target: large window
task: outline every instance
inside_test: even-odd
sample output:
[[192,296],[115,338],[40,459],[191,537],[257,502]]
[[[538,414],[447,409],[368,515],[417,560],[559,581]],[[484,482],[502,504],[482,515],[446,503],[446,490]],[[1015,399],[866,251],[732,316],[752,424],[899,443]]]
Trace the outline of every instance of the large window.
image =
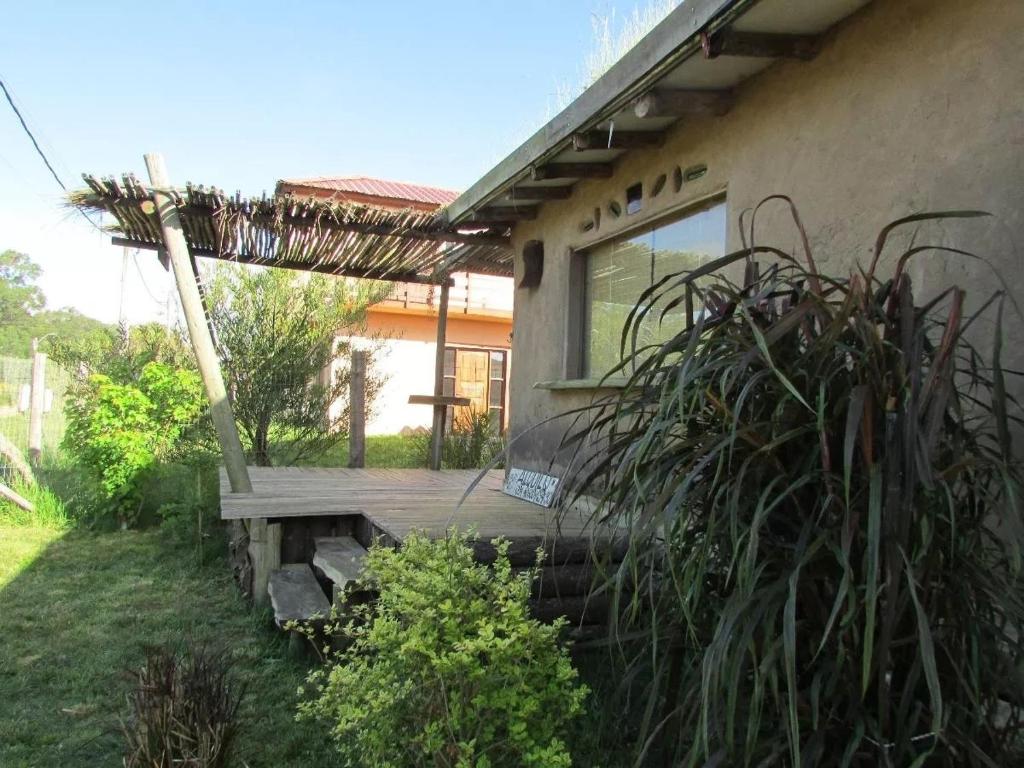
[[[584,377],[598,377],[610,371],[620,360],[620,345],[622,330],[629,314],[644,290],[668,274],[693,269],[710,260],[724,255],[726,231],[726,210],[724,202],[718,202],[666,224],[659,225],[629,237],[597,246],[585,254],[582,373]],[[641,327],[639,343],[655,343],[669,338],[683,329],[686,324],[684,305],[680,303],[659,323],[662,307],[654,306]]]

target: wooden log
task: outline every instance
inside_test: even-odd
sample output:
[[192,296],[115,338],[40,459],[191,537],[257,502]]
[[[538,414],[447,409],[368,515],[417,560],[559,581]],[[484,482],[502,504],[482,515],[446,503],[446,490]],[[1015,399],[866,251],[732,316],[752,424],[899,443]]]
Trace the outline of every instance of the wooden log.
[[[535,597],[562,597],[588,595],[598,579],[607,579],[614,571],[615,565],[600,569],[593,561],[583,563],[571,563],[555,566],[541,567],[532,587],[532,592]],[[529,568],[515,568],[514,571],[525,571]]]
[[0,432],[0,455],[13,470],[18,473],[24,482],[33,485],[35,484],[36,480],[31,468],[22,455],[20,450],[4,435]]
[[506,195],[507,198],[513,200],[533,200],[544,201],[568,199],[571,196],[573,188],[570,184],[566,186],[548,186],[544,187],[534,186],[517,186],[512,188]]
[[613,174],[613,163],[550,163],[540,166],[531,167],[531,178],[535,181],[565,179],[610,178]]
[[365,467],[365,442],[366,410],[365,393],[367,358],[365,350],[353,350],[351,354],[349,414],[350,414],[349,435],[349,455],[348,468],[360,468]]
[[[439,299],[436,340],[435,361],[434,398],[439,398],[443,396],[445,348],[446,340],[446,331],[450,289],[450,280],[445,279],[442,285]],[[433,412],[429,468],[436,471],[441,470],[444,434],[444,425],[447,406],[435,401]]]
[[429,405],[460,406],[469,406],[473,402],[470,398],[451,396],[444,396],[438,397],[431,395],[409,395],[408,404]]
[[528,220],[534,220],[537,215],[537,208],[533,206],[492,206],[473,213],[467,221],[482,223],[503,222],[512,222]]
[[661,146],[664,140],[664,134],[660,131],[647,131],[593,130],[573,135],[573,147],[575,151],[580,151],[614,149],[640,149]]
[[252,570],[252,594],[254,602],[258,605],[265,605],[269,598],[268,586],[271,573],[280,568],[280,559],[282,532],[280,524],[269,524],[265,518],[249,519],[249,542],[248,549]]
[[742,32],[731,29],[718,30],[715,34],[701,33],[701,43],[705,58],[712,59],[721,56],[737,56],[759,58],[791,58],[801,60],[813,59],[817,54],[820,47],[820,38],[815,35],[806,35]]
[[563,617],[567,619],[570,626],[593,625],[606,624],[610,615],[611,599],[606,595],[595,595],[591,596],[581,596],[546,598],[541,598],[531,603],[531,614],[540,621],[548,623]]
[[[328,262],[302,261],[278,258],[270,259],[194,247],[191,252],[196,256],[230,261],[235,263],[248,264],[324,274],[341,277],[351,277],[423,284],[435,284],[436,280],[427,275],[410,272],[398,272],[370,269],[366,270],[341,268],[341,265]],[[112,237],[111,244],[146,250],[156,250],[160,248],[159,244],[119,237]],[[506,237],[505,246],[509,245]]]
[[[544,549],[545,555],[541,565],[550,566],[585,563],[596,555],[604,562],[621,562],[626,553],[628,542],[623,537],[593,539],[588,536],[520,536],[510,541],[508,553],[510,563],[513,567],[532,566],[536,563],[536,553],[538,548]],[[473,543],[474,555],[476,560],[483,563],[493,563],[497,557],[496,547],[489,541],[480,540]]]
[[233,493],[251,493],[252,489],[239,436],[221,372],[219,361],[209,329],[200,293],[192,269],[191,259],[176,205],[166,190],[170,189],[170,183],[162,156],[158,154],[147,154],[145,160],[153,190],[154,201],[160,218],[162,235],[172,266],[193,349],[210,404],[211,413],[231,487]]
[[639,118],[652,118],[694,116],[720,116],[726,114],[731,108],[734,101],[734,96],[732,90],[704,90],[660,88],[649,92],[635,101],[633,106],[634,114]]
[[14,491],[4,483],[0,482],[0,498],[4,499],[14,504],[27,512],[35,512],[34,505],[29,501]]
[[32,343],[32,355],[30,394],[28,447],[29,459],[32,466],[38,467],[41,461],[42,445],[42,431],[43,413],[45,402],[45,377],[46,355],[38,350],[39,339],[33,338]]

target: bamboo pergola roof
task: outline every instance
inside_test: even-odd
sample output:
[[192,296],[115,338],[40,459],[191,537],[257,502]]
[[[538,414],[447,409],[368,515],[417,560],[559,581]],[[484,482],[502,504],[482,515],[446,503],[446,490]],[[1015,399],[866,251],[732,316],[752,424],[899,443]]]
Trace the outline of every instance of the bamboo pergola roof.
[[[220,189],[190,185],[169,191],[178,211],[191,255],[249,264],[279,267],[344,276],[408,282],[440,282],[452,270],[502,275],[512,275],[512,254],[508,237],[479,229],[464,231],[473,225],[460,224],[458,229],[448,223],[442,212],[398,211],[366,205],[285,196],[253,198],[225,195]],[[70,193],[70,204],[85,211],[109,213],[117,222],[109,228],[115,245],[160,250],[164,245],[152,191],[133,175],[99,178],[88,174],[83,176],[88,188]]]

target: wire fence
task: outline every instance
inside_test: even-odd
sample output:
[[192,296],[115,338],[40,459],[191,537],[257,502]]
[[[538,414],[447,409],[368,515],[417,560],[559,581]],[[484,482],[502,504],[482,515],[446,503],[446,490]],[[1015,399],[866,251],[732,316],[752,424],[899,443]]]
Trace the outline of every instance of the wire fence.
[[[16,448],[27,460],[31,444],[32,358],[0,357],[0,435]],[[48,458],[55,458],[59,451],[65,428],[64,404],[72,377],[61,367],[41,355],[41,363],[44,367],[43,388],[41,399],[41,461],[46,462]],[[0,452],[0,481],[9,482],[13,475],[13,469],[6,458]]]

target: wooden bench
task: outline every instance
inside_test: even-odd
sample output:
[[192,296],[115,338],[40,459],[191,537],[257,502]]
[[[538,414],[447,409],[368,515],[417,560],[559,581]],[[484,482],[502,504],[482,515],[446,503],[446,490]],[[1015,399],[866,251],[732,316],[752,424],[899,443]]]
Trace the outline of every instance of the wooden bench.
[[319,537],[314,539],[315,547],[313,566],[323,573],[333,584],[333,592],[334,604],[338,604],[339,598],[343,599],[347,589],[356,585],[362,576],[367,550],[352,537],[348,536],[339,537]]
[[326,619],[330,612],[330,605],[310,566],[304,563],[284,565],[270,574],[268,589],[271,603],[274,611],[275,623],[282,628],[290,621],[304,622],[316,619]]

